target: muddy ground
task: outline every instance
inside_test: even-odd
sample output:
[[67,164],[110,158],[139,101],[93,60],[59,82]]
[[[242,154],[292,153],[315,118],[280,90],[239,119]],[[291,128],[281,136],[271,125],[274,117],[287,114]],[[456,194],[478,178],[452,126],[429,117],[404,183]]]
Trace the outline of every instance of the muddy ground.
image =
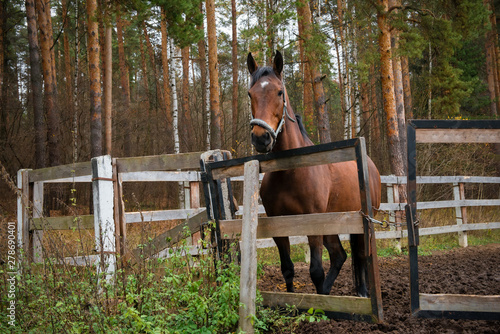
[[[297,333],[453,333],[500,333],[500,316],[498,321],[447,320],[439,319],[419,319],[411,317],[410,310],[408,256],[387,258],[379,258],[381,284],[384,314],[384,322],[380,324],[374,324],[345,320],[333,320],[310,323],[303,322],[293,331]],[[492,244],[485,246],[480,246],[435,252],[431,256],[419,256],[420,293],[437,293],[487,295],[500,295],[500,244]],[[284,291],[284,286],[279,266],[267,266],[258,284],[260,291]],[[347,260],[332,290],[331,295],[354,295],[350,258]],[[295,280],[296,292],[311,293],[316,292],[309,276],[308,265],[304,263],[295,263]],[[328,267],[328,263],[324,262],[325,272]]]

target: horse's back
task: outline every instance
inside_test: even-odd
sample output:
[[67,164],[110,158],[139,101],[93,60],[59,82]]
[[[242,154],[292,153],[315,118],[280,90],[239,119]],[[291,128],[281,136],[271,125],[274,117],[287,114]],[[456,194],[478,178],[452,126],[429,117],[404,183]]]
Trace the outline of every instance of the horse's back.
[[[266,173],[261,188],[261,197],[268,216],[347,211],[356,211],[361,209],[359,186],[356,163],[353,161],[309,167],[299,168],[285,171]],[[381,190],[380,175],[373,162],[369,158],[368,165],[372,206],[378,208],[380,204]]]

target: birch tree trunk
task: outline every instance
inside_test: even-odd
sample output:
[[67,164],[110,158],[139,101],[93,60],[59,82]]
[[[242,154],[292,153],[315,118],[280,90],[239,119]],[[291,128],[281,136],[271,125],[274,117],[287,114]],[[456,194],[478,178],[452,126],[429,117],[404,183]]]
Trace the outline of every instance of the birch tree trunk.
[[221,115],[219,103],[219,83],[218,68],[217,45],[216,27],[215,8],[215,4],[214,0],[206,0],[207,23],[208,41],[208,47],[209,51],[208,55],[210,83],[210,108],[213,121],[213,131],[211,131],[211,148],[218,149],[222,148],[222,132]]
[[180,146],[178,126],[178,108],[177,85],[176,81],[177,73],[177,62],[175,58],[175,53],[173,43],[171,40],[170,45],[170,57],[171,64],[170,68],[172,73],[170,73],[170,82],[172,94],[173,121],[173,126],[174,148],[174,153],[176,154],[180,153]]

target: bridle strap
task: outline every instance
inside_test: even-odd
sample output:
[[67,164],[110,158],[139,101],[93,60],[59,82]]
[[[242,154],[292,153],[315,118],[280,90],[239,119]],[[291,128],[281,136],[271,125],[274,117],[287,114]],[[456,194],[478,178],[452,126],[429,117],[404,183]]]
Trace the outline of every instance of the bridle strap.
[[250,121],[250,125],[252,126],[257,125],[267,130],[273,138],[275,140],[276,140],[278,135],[281,131],[285,122],[285,114],[289,120],[295,123],[295,119],[294,119],[288,114],[288,110],[285,95],[285,91],[286,93],[284,86],[283,87],[283,110],[282,117],[280,121],[276,130],[273,129],[268,123],[261,119],[253,118],[253,116],[252,115],[252,120]]

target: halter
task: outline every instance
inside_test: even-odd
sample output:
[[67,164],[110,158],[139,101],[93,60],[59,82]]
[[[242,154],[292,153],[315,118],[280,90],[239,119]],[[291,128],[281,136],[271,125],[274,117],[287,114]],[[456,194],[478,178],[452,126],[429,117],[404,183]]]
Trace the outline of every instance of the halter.
[[281,119],[276,130],[275,130],[268,124],[263,120],[261,119],[253,118],[253,115],[251,115],[252,119],[250,122],[251,127],[253,128],[254,124],[260,126],[265,129],[269,132],[274,141],[276,141],[278,134],[280,133],[285,122],[285,114],[290,121],[295,122],[295,121],[288,113],[287,105],[285,97],[285,88],[282,95],[283,97],[283,104],[284,102],[283,109],[282,117]]

